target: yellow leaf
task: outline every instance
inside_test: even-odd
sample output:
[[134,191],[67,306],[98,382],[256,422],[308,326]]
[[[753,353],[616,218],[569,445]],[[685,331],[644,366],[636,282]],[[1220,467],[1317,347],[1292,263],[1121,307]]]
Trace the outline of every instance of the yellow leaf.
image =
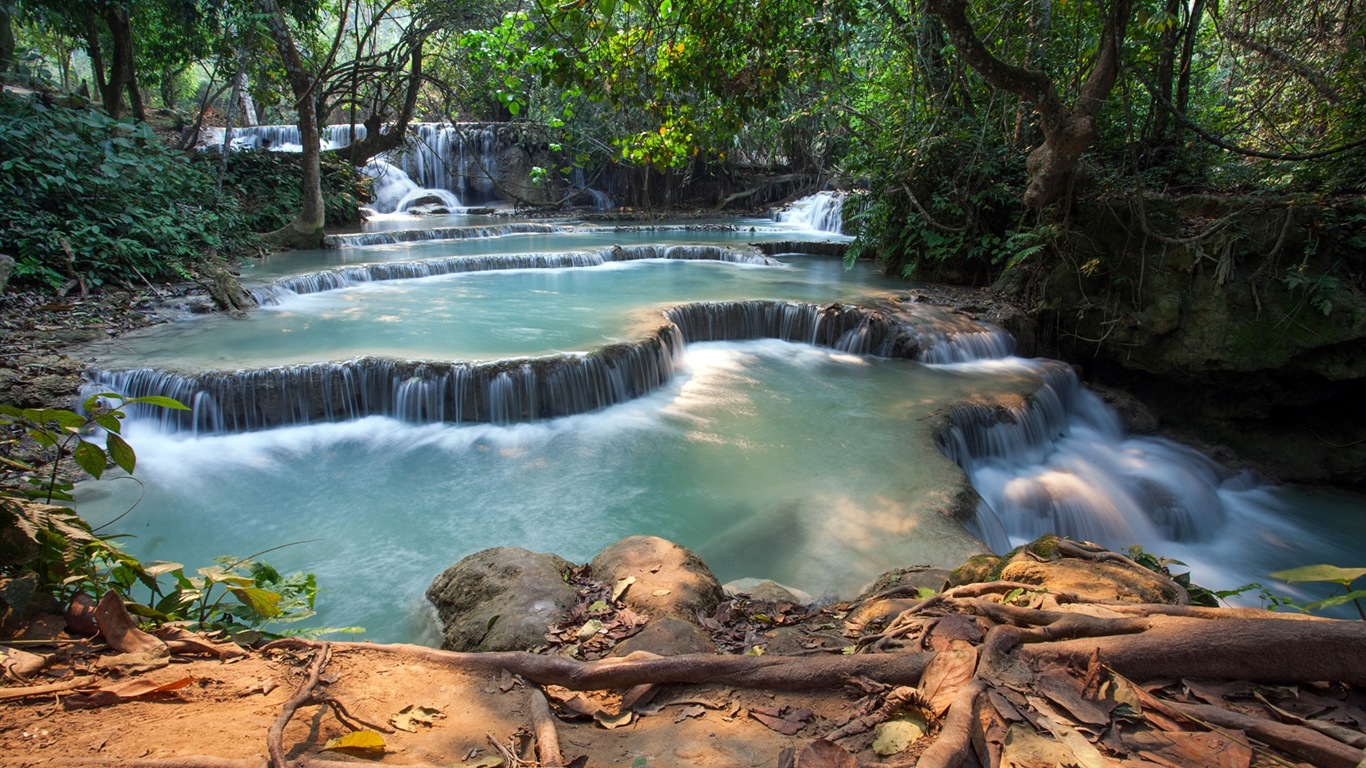
[[671,594],[671,590],[667,589],[657,589],[652,592],[652,596],[665,596]]
[[385,749],[385,741],[381,735],[372,731],[362,731],[352,732],[340,737],[329,740],[324,746],[323,750],[340,750],[369,755],[381,755]]
[[[632,584],[636,583],[636,577],[629,576],[622,579],[618,580],[613,591],[612,600],[614,602],[620,599],[620,598]],[[648,155],[645,160],[648,162]]]
[[630,724],[633,720],[633,712],[628,710],[616,716],[600,711],[594,714],[595,720],[603,727],[610,730]]

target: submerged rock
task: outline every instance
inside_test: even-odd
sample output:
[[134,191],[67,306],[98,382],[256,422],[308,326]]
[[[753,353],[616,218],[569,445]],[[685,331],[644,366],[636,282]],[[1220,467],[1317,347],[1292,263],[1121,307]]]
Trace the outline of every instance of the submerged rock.
[[499,547],[481,551],[462,559],[439,575],[427,590],[426,596],[435,606],[443,628],[442,648],[455,651],[525,650],[543,644],[547,625],[562,619],[575,602],[575,590],[564,581],[563,574],[573,565],[559,556],[532,552],[519,547]]

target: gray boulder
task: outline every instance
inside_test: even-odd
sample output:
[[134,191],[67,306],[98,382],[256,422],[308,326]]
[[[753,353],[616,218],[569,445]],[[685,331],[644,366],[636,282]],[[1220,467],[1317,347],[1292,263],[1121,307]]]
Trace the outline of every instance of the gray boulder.
[[525,650],[543,644],[548,625],[563,619],[575,602],[576,592],[565,581],[562,574],[573,565],[556,555],[537,553],[515,547],[499,547],[481,551],[462,559],[438,576],[427,590],[427,597],[435,606],[443,628],[442,648],[455,651],[482,651]]

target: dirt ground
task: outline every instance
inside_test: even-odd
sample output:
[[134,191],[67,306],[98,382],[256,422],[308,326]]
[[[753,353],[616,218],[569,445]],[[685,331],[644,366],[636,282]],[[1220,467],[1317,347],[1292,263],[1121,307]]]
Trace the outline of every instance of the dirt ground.
[[[228,661],[194,659],[137,676],[161,685],[192,679],[185,687],[93,709],[69,708],[80,704],[61,693],[0,702],[0,764],[20,768],[90,761],[113,765],[144,758],[188,766],[204,757],[239,759],[243,765],[265,764],[267,731],[307,677],[308,655],[266,652]],[[400,658],[376,649],[338,649],[323,671],[321,689],[341,702],[355,720],[385,728],[383,757],[358,760],[380,764],[479,765],[481,759],[500,756],[497,743],[532,762],[530,699],[533,688],[509,675],[464,672],[442,665]],[[590,718],[556,722],[564,760],[586,756],[588,766],[775,766],[784,747],[799,748],[844,713],[849,701],[840,691],[783,694],[705,686],[666,686],[628,723],[609,729]],[[302,707],[284,731],[283,744],[291,760],[318,753],[327,741],[352,731],[332,707],[313,705]],[[797,735],[786,736],[760,723],[751,713],[785,706],[810,709],[812,716]],[[431,724],[409,723],[414,732],[394,728],[394,720],[409,706],[425,707]],[[333,750],[333,759],[353,759]]]

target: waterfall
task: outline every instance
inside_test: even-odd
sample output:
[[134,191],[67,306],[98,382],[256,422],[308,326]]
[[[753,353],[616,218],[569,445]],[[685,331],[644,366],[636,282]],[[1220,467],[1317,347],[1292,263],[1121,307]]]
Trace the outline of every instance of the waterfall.
[[469,272],[532,269],[584,268],[615,262],[651,259],[678,260],[705,260],[781,268],[782,264],[752,248],[739,249],[707,245],[645,245],[607,248],[592,251],[510,254],[492,254],[438,258],[401,262],[382,262],[290,276],[250,290],[259,305],[276,305],[283,296],[320,293],[376,281],[410,279]]
[[404,229],[342,235],[329,235],[324,238],[324,246],[334,248],[349,248],[425,241],[470,239],[496,237],[515,234],[549,234],[573,231],[572,226],[538,223],[511,223],[498,225],[432,228],[426,229]]
[[1042,384],[1034,394],[1018,403],[974,404],[954,408],[938,438],[941,450],[963,469],[983,500],[969,529],[997,553],[1049,532],[1090,541],[1118,550],[1135,543],[1208,541],[1226,524],[1250,478],[1232,474],[1198,451],[1165,439],[1127,436],[1116,413],[1080,383],[1071,367],[1055,361],[1007,358],[965,365],[990,365],[1004,373],[1015,372],[1038,376]]
[[190,407],[189,412],[131,407],[139,418],[158,420],[166,429],[204,434],[245,432],[291,425],[354,420],[368,415],[384,415],[416,422],[436,421],[507,424],[591,412],[647,394],[672,379],[685,344],[674,326],[664,324],[656,332],[634,343],[608,346],[591,354],[480,363],[401,362],[374,358],[243,371],[184,375],[148,369],[98,373],[94,378],[94,390],[119,392],[131,397],[159,394],[175,398]]
[[794,224],[813,230],[838,234],[843,233],[843,216],[842,209],[848,193],[823,191],[800,199],[794,202],[785,209],[776,214],[775,219],[780,222]]
[[150,369],[99,372],[92,377],[91,392],[115,391],[129,397],[164,395],[186,404],[191,411],[139,410],[170,429],[203,433],[243,432],[296,424],[350,420],[375,414],[418,421],[444,421],[456,423],[512,423],[590,412],[648,394],[671,380],[688,342],[770,338],[807,343],[857,354],[912,357],[921,350],[916,340],[895,317],[885,312],[838,304],[825,306],[783,301],[692,303],[666,310],[658,328],[636,341],[610,345],[590,354],[476,363],[402,362],[375,358],[244,371],[180,374]]
[[[232,149],[264,149],[272,151],[301,152],[302,139],[297,125],[258,125],[232,128]],[[353,128],[357,139],[364,139],[368,130],[362,125],[331,125],[321,129],[322,150],[338,149],[351,144]],[[201,142],[207,147],[221,147],[224,137],[224,128],[205,128],[202,132]]]
[[462,123],[416,123],[411,126],[414,136],[407,146],[388,154],[384,159],[400,168],[424,188],[449,190],[468,205],[489,202],[498,198],[495,180],[499,167],[498,155],[499,139],[495,128],[489,125]]
[[366,164],[362,169],[363,174],[373,179],[373,210],[378,213],[389,213],[406,211],[417,201],[426,198],[436,198],[446,209],[464,209],[461,201],[451,192],[441,189],[424,189],[415,182],[401,169],[383,160],[375,159]]

